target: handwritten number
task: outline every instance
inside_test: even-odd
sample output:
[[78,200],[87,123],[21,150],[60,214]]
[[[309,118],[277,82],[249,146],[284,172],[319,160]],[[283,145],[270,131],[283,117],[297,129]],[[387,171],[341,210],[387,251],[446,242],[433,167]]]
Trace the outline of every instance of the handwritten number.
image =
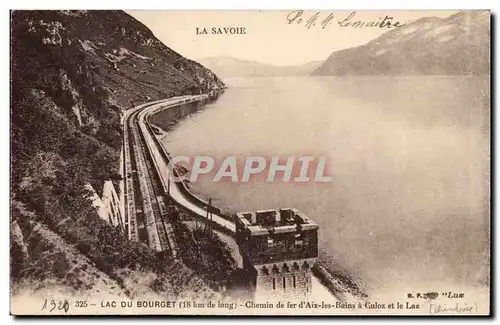
[[57,307],[57,310],[64,310],[66,314],[69,310],[69,304],[67,300],[60,301],[50,300],[50,303],[46,298],[44,302],[44,303],[41,309],[41,310],[45,310],[48,309],[50,313],[51,312],[53,312]]
[[53,300],[51,300],[52,309],[51,307],[50,312],[52,312],[57,306],[55,301]]
[[67,300],[65,300],[63,306],[63,308],[66,314],[69,310],[69,304]]

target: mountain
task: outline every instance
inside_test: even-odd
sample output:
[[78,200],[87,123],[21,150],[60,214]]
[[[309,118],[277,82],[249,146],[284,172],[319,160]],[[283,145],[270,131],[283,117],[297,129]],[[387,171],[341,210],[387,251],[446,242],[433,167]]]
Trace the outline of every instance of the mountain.
[[300,65],[276,66],[254,61],[242,60],[230,57],[208,57],[197,60],[202,64],[214,72],[221,77],[261,77],[284,76],[303,76],[310,75],[323,61],[315,61]]
[[128,241],[124,234],[99,218],[91,203],[87,183],[98,189],[106,179],[120,180],[119,165],[122,142],[121,118],[124,111],[139,103],[184,94],[197,94],[225,86],[216,75],[196,62],[186,59],[159,41],[147,27],[122,11],[12,11],[11,17],[11,284],[19,286],[28,282],[30,288],[41,288],[57,284],[73,290],[85,290],[89,292],[107,282],[110,293],[116,291],[129,296],[138,291],[155,291],[163,297],[176,296],[179,292],[192,290],[194,296],[215,294],[200,278],[200,274],[150,250],[146,245]]
[[342,50],[332,53],[328,58],[318,69],[314,71],[313,75],[333,75],[337,76],[348,75],[389,75],[394,74],[421,75],[449,75],[488,74],[490,70],[490,11],[468,11],[458,13],[446,18],[441,18],[430,17],[417,20],[402,27],[396,28],[361,46]]

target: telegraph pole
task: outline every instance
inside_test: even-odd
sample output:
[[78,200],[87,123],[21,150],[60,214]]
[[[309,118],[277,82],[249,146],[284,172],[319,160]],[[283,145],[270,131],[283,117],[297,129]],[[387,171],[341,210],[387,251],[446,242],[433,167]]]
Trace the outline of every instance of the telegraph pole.
[[170,188],[171,182],[170,175],[166,178],[168,179],[167,188],[167,194],[170,194]]

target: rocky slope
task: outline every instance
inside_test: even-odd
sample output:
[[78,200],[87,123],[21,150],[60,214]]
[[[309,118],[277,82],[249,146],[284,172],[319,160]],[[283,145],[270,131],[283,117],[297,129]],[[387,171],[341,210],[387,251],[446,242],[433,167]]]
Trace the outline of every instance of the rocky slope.
[[301,65],[276,66],[253,61],[242,60],[230,57],[208,57],[197,60],[202,64],[214,72],[221,77],[262,77],[285,76],[303,76],[310,75],[315,69],[321,65],[322,61],[316,61]]
[[[210,291],[191,270],[156,255],[144,245],[129,242],[122,233],[100,220],[90,203],[85,184],[89,183],[98,185],[107,179],[118,179],[119,155],[122,142],[120,122],[122,111],[142,102],[184,94],[196,94],[224,86],[216,75],[196,62],[186,59],[157,40],[148,28],[122,11],[13,11],[11,19],[11,199],[13,203],[11,209],[11,283],[16,286],[22,283],[39,283],[41,287],[54,283],[76,290],[84,290],[103,285],[102,279],[116,287],[108,291],[132,296],[130,274],[152,274],[157,277],[176,269],[171,280],[179,295],[179,288],[190,288],[201,294]],[[153,281],[147,288],[174,293],[166,280],[161,286]]]
[[[67,235],[68,228],[63,228],[60,224],[51,230],[32,213],[27,211],[24,206],[17,201],[13,201],[11,229],[11,274],[14,278],[13,295],[32,294],[50,296],[56,295],[67,298],[75,295],[79,299],[113,298],[152,299],[178,298],[223,299],[219,294],[210,289],[202,279],[192,270],[182,263],[152,255],[148,258],[147,247],[134,248],[135,243],[128,242],[124,244],[129,252],[124,254],[122,259],[109,259],[105,252],[95,246],[99,245],[106,246],[112,244],[109,239],[105,240],[96,232],[93,247],[104,258],[98,258],[82,249],[82,239],[73,246],[72,241]],[[69,231],[84,231],[84,229],[73,224]],[[112,249],[116,255],[121,252],[119,247],[113,246]],[[149,263],[161,263],[160,269]]]
[[470,11],[458,13],[443,19],[432,17],[420,19],[403,27],[394,29],[386,33],[364,45],[335,52],[315,71],[313,75],[333,75],[337,76],[348,75],[389,75],[394,74],[417,75],[447,75],[488,74],[490,70],[490,13],[486,11]]

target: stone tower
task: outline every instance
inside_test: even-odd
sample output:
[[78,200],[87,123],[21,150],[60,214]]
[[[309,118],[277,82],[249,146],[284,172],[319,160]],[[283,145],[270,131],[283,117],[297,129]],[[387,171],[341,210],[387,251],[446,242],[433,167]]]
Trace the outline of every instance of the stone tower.
[[238,212],[235,217],[236,231],[236,238],[243,261],[244,268],[250,276],[251,288],[255,301],[298,300],[308,300],[311,296],[311,269],[318,256],[318,226],[297,209],[282,209],[278,210],[265,210],[254,212]]

